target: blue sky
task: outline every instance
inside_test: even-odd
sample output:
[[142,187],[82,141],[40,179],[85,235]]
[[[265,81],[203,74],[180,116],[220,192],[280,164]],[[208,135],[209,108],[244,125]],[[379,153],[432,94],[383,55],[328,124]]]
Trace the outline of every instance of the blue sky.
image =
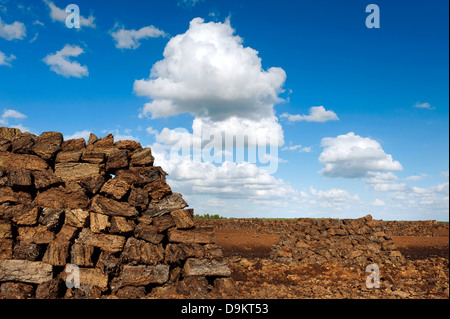
[[[358,217],[370,213],[376,218],[388,220],[449,219],[449,186],[448,1],[290,1],[180,0],[166,1],[0,0],[0,125],[18,127],[36,134],[51,130],[61,131],[66,138],[87,136],[90,131],[101,137],[111,132],[119,139],[134,139],[152,148],[157,161],[169,174],[169,183],[175,191],[181,192],[197,213],[218,214],[229,217]],[[269,154],[277,170],[269,171],[262,162],[229,158],[228,162],[194,161],[192,157],[174,156],[173,148],[195,139],[194,127],[201,127],[208,135],[223,132],[232,136],[276,137],[276,154]],[[78,4],[81,16],[81,28],[66,28],[64,8],[71,3]],[[366,9],[371,2],[380,8],[380,28],[366,28]],[[238,149],[222,148],[225,155]]]

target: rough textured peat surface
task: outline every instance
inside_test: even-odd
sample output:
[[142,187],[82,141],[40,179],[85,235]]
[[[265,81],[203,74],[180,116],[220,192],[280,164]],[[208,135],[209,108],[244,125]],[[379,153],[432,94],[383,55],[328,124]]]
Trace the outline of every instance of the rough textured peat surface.
[[173,193],[166,181],[163,168],[153,166],[154,159],[149,148],[144,148],[135,141],[114,141],[114,137],[109,135],[99,139],[92,133],[87,144],[84,139],[64,140],[60,132],[45,132],[38,136],[15,129],[1,127],[0,132],[0,298],[146,298],[163,297],[168,290],[185,298],[200,293],[222,297],[222,291],[234,288],[229,266],[223,261],[221,247],[215,244],[215,235],[212,227],[196,227],[193,218],[193,209],[184,209],[188,206],[180,194]]

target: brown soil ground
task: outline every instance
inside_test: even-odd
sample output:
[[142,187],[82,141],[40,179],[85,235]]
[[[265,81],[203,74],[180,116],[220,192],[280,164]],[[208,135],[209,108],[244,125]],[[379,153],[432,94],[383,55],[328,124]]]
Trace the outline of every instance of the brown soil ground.
[[254,229],[216,229],[215,233],[216,237],[216,242],[221,245],[224,256],[228,257],[235,256],[239,256],[249,258],[249,257],[253,258],[257,257],[262,258],[269,258],[272,246],[276,244],[279,240],[279,235],[258,231]]
[[232,271],[232,278],[236,281],[237,292],[228,296],[232,298],[285,299],[290,298],[294,299],[311,298],[315,299],[338,298],[346,298],[407,299],[411,298],[428,299],[449,299],[448,281],[449,271],[449,246],[448,223],[445,230],[436,231],[432,236],[393,236],[394,242],[407,261],[401,265],[380,265],[381,289],[368,289],[365,284],[365,280],[368,274],[359,266],[344,266],[327,262],[319,264],[289,265],[277,262],[271,259],[272,246],[280,240],[277,229],[273,228],[273,223],[266,228],[264,222],[250,223],[240,223],[209,220],[201,223],[215,227],[216,242],[222,246],[224,257],[228,262]]
[[[279,239],[279,235],[252,229],[230,229],[222,228],[215,231],[217,243],[221,245],[225,257],[229,257],[233,256],[250,257],[269,258],[272,246],[277,243]],[[449,258],[449,234],[444,232],[434,237],[424,236],[393,236],[394,243],[401,252],[410,260],[425,259],[429,257],[440,257]]]
[[440,257],[449,258],[449,237],[447,232],[446,236],[427,237],[423,236],[392,236],[395,244],[405,257],[411,260],[416,260],[425,259],[431,257]]

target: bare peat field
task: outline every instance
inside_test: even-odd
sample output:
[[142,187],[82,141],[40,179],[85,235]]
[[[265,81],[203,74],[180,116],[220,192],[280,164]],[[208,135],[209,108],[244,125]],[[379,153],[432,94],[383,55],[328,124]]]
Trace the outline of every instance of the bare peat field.
[[[403,299],[407,298],[432,299],[449,298],[449,232],[448,223],[438,223],[434,221],[406,222],[390,222],[366,220],[362,217],[362,222],[354,227],[355,233],[340,234],[343,236],[329,236],[341,229],[351,230],[343,221],[317,220],[300,219],[296,220],[266,220],[256,219],[196,220],[198,223],[215,227],[216,241],[222,248],[225,260],[229,263],[236,286],[236,290],[227,292],[226,297],[233,298],[317,298],[321,299],[336,298],[356,298]],[[370,289],[366,287],[366,266],[377,261],[380,274],[380,289]],[[370,229],[363,229],[371,223],[385,230],[374,235]],[[360,245],[355,242],[365,237],[370,239]],[[336,222],[342,226],[338,228],[328,228]],[[375,241],[383,235],[381,244],[377,245]],[[202,297],[193,293],[192,297]],[[303,237],[302,241],[295,237]]]

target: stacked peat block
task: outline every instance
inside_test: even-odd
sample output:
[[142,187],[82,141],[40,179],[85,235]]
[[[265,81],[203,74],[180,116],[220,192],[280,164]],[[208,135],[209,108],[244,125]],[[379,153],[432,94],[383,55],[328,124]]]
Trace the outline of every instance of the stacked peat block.
[[445,222],[438,222],[435,220],[426,220],[422,221],[386,221],[387,233],[393,236],[425,236],[429,237],[442,236],[449,233],[449,224]]
[[328,261],[346,264],[355,264],[365,266],[372,263],[384,264],[401,263],[405,261],[401,253],[396,249],[391,236],[386,233],[386,224],[382,221],[374,220],[368,215],[358,219],[310,219],[304,218],[298,219],[292,227],[281,235],[279,243],[273,247],[272,257],[279,261],[296,264],[301,263],[319,263]]
[[[97,298],[107,296],[117,296],[125,298],[146,296],[153,288],[200,278],[207,279],[210,287],[228,285],[232,282],[227,264],[221,260],[222,254],[221,247],[215,244],[214,230],[210,227],[194,227],[193,209],[184,209],[188,206],[180,194],[172,192],[165,179],[166,173],[159,167],[153,166],[154,159],[149,148],[144,148],[135,141],[114,141],[114,137],[109,135],[101,139],[92,134],[87,143],[82,139],[63,140],[63,134],[56,132],[45,132],[38,136],[15,129],[1,127],[0,132],[0,297],[35,298]],[[68,277],[72,285],[78,277],[80,286],[67,288]]]

